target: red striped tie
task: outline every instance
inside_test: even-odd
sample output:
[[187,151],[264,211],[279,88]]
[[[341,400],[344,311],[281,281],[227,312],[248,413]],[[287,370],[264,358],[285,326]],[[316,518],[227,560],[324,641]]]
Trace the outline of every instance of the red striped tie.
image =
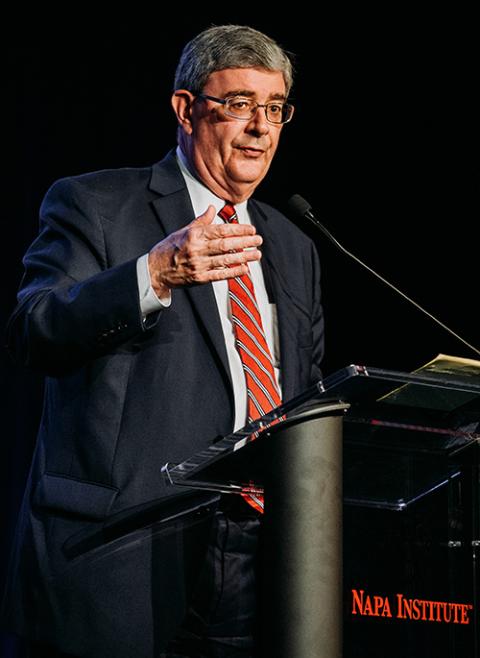
[[[237,350],[240,356],[245,376],[247,393],[247,410],[248,422],[258,418],[281,404],[281,398],[274,371],[273,361],[266,339],[250,273],[228,280],[230,305]],[[227,203],[218,214],[225,221],[229,223],[238,223],[237,214],[234,207],[231,203]],[[259,511],[263,511],[263,496],[250,494],[245,498],[249,504]]]

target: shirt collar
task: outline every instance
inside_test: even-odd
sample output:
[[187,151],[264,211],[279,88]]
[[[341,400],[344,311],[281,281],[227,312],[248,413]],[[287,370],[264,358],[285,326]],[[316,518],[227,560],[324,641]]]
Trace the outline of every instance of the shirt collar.
[[[196,217],[204,213],[209,205],[213,205],[218,213],[222,209],[225,204],[225,200],[220,198],[211,192],[211,190],[205,186],[190,168],[186,158],[179,145],[176,150],[177,161],[181,172],[185,180]],[[234,205],[238,215],[238,219],[240,223],[249,222],[247,211],[247,206],[248,200]]]

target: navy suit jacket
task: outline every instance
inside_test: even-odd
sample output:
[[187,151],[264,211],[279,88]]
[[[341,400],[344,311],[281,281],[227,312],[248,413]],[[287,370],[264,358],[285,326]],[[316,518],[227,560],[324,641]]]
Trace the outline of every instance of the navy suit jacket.
[[[163,647],[180,622],[202,558],[214,496],[166,487],[160,468],[167,462],[180,462],[232,430],[234,409],[232,386],[220,320],[211,284],[173,290],[171,307],[142,323],[136,277],[136,259],[159,241],[194,218],[190,198],[172,152],[161,162],[149,168],[101,171],[56,182],[42,204],[40,234],[25,255],[26,272],[9,328],[11,349],[23,363],[46,374],[45,404],[34,459],[21,514],[7,592],[5,614],[12,630],[52,644],[69,653],[88,656],[151,658]],[[323,350],[323,316],[320,302],[319,265],[314,244],[281,214],[264,204],[250,199],[248,209],[253,222],[264,239],[262,265],[269,293],[278,310],[283,400],[291,398],[320,377],[319,366]],[[170,522],[158,523],[160,516],[173,517]]]

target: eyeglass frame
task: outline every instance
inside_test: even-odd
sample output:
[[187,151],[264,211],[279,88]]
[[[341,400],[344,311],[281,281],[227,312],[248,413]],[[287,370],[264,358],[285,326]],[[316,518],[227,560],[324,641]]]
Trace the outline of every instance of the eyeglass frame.
[[[279,102],[274,100],[270,101],[265,104],[260,104],[247,97],[241,95],[228,97],[223,99],[201,93],[195,96],[204,100],[210,100],[221,104],[227,107],[225,110],[225,114],[230,117],[240,121],[251,121],[255,116],[259,108],[264,108],[266,119],[271,125],[283,125],[290,122],[293,116],[295,107],[290,103],[284,101],[280,101],[284,106],[291,108],[291,113],[289,118],[285,121],[275,122],[270,120],[267,115],[267,110],[268,106],[277,102]],[[250,101],[255,104],[255,109],[252,115],[249,117],[242,118],[228,112],[228,102],[234,99],[244,99]]]

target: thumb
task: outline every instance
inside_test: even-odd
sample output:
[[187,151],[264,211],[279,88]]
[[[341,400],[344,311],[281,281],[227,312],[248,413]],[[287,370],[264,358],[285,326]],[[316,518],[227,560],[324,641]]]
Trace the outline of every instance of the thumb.
[[216,210],[213,205],[209,205],[206,211],[201,215],[195,219],[190,223],[193,225],[200,225],[207,226],[211,224],[215,218],[216,214]]

